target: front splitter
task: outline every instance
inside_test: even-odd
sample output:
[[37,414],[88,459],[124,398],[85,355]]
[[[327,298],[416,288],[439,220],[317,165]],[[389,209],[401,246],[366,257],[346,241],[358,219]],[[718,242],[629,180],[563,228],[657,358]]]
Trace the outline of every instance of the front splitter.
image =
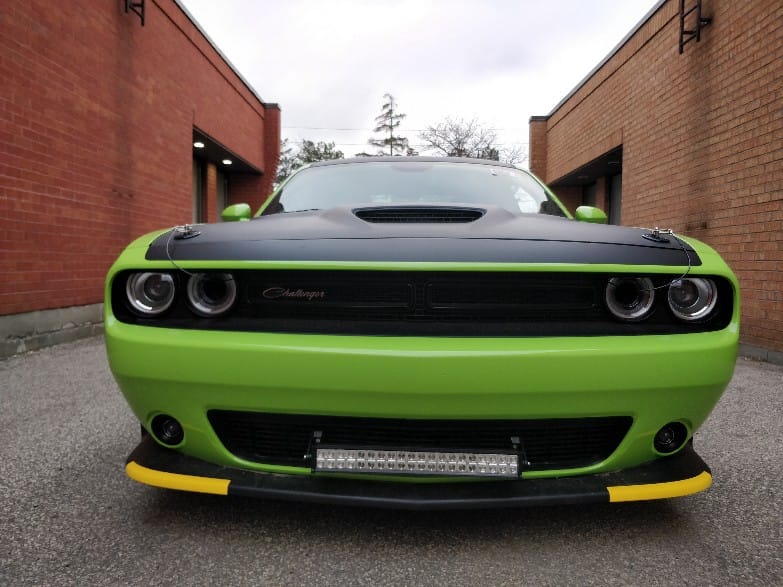
[[127,460],[126,473],[135,481],[162,488],[214,494],[361,506],[421,510],[515,507],[650,500],[684,496],[708,489],[712,479],[709,468],[689,443],[679,454],[626,470],[594,475],[545,479],[498,480],[469,482],[419,483],[348,479],[315,475],[287,475],[258,472],[220,466],[196,459],[162,447],[146,435]]

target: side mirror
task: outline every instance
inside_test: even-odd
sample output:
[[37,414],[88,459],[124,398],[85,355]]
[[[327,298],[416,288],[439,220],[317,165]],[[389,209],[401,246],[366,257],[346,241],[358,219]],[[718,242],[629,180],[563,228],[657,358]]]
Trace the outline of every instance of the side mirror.
[[579,206],[576,210],[574,215],[576,220],[584,222],[607,224],[607,216],[601,209],[591,206]]
[[248,221],[251,217],[251,209],[249,205],[245,203],[241,203],[232,205],[224,209],[221,215],[222,220],[227,222],[238,221]]

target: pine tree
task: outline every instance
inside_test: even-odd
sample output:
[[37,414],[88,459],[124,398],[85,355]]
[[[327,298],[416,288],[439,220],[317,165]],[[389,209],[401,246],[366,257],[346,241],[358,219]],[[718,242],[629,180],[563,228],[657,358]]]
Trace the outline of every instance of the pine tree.
[[408,146],[408,139],[400,136],[395,136],[395,131],[400,125],[406,114],[402,114],[398,112],[396,102],[391,94],[384,94],[384,102],[382,106],[381,114],[375,118],[376,126],[373,132],[380,133],[384,133],[385,137],[380,139],[376,138],[369,139],[368,143],[382,150],[378,154],[386,154],[387,149],[389,155],[394,155],[400,153],[406,153]]

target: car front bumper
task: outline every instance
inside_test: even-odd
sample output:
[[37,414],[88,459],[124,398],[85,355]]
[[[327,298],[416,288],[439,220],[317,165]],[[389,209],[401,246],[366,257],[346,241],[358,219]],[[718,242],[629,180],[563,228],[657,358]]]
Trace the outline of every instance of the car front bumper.
[[206,413],[214,409],[273,413],[376,418],[433,419],[543,419],[630,416],[634,423],[616,450],[604,461],[582,468],[526,472],[528,478],[592,475],[639,466],[660,456],[652,447],[656,432],[669,422],[682,422],[691,434],[705,421],[731,378],[736,355],[737,333],[733,326],[721,331],[686,335],[552,338],[405,338],[192,331],[126,325],[108,315],[106,325],[107,350],[112,371],[132,410],[147,430],[156,414],[173,415],[184,427],[185,442],[176,447],[179,452],[217,465],[273,473],[309,475],[310,469],[246,461],[227,451],[213,430]]

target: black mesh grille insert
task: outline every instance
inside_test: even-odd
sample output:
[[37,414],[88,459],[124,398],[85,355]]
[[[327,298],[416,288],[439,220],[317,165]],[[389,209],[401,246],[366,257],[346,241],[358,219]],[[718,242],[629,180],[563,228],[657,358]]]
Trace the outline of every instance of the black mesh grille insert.
[[521,321],[536,321],[558,319],[573,321],[598,317],[604,280],[600,277],[567,275],[543,276],[535,274],[479,274],[475,273],[383,272],[266,271],[247,274],[247,299],[254,316],[271,319],[295,321],[308,320],[312,329],[325,320],[342,320],[347,327],[352,321],[394,322],[399,325],[412,322],[455,323],[483,323],[498,322],[509,324]]
[[354,210],[354,214],[359,218],[367,222],[376,223],[463,223],[472,222],[482,217],[486,213],[483,209],[452,207],[432,207],[418,206],[402,207],[378,207]]
[[511,437],[519,437],[532,470],[583,467],[603,461],[613,452],[625,436],[632,422],[630,417],[614,417],[532,420],[433,420],[381,419],[273,414],[249,412],[210,410],[207,415],[219,439],[230,452],[239,458],[260,463],[303,467],[308,465],[305,458],[314,432],[321,431],[323,444],[362,447],[457,450],[508,450],[512,448]]

